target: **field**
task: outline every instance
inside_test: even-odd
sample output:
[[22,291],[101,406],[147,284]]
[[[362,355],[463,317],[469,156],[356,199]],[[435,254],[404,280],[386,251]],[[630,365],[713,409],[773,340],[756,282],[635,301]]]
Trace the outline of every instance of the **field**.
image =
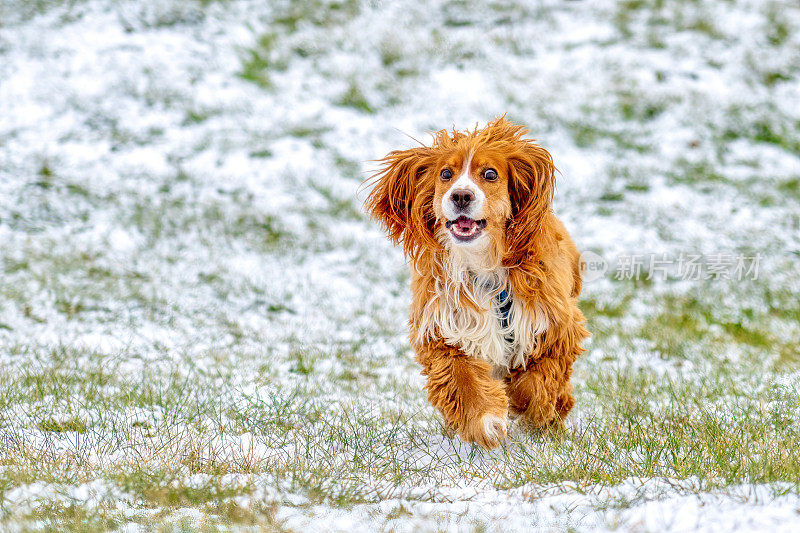
[[[792,0],[447,1],[67,0],[0,0],[0,530],[204,531],[230,527],[269,531],[610,530],[633,531],[793,531],[800,527],[800,6]],[[513,426],[504,448],[489,452],[454,439],[428,404],[407,338],[408,268],[402,253],[363,212],[364,180],[377,168],[374,160],[444,127],[472,128],[506,112],[552,153],[560,172],[554,208],[582,250],[594,253],[607,269],[585,284],[581,305],[593,335],[575,369],[576,407],[563,429],[531,434]],[[686,259],[695,257],[699,270],[686,273]]]

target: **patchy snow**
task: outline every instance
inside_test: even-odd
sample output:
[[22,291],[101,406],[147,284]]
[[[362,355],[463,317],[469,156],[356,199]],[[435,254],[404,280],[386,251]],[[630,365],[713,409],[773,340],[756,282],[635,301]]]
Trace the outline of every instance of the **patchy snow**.
[[[107,373],[125,383],[153,385],[179,396],[183,380],[200,379],[192,401],[218,402],[220,414],[277,399],[310,372],[323,376],[312,383],[316,401],[338,414],[354,401],[407,412],[426,412],[421,379],[406,342],[407,275],[403,256],[362,213],[363,180],[386,152],[428,140],[427,132],[454,125],[465,129],[504,113],[525,124],[552,155],[561,172],[555,208],[580,246],[610,261],[625,253],[763,253],[768,282],[751,288],[722,282],[707,289],[717,313],[740,316],[745,307],[765,312],[764,293],[800,293],[800,212],[798,205],[800,94],[800,10],[790,2],[771,2],[789,30],[784,42],[767,47],[771,12],[758,1],[702,2],[686,9],[678,32],[669,9],[618,11],[618,2],[463,3],[417,1],[343,4],[336,10],[310,3],[245,1],[140,3],[93,0],[64,3],[38,13],[18,1],[0,9],[0,367],[41,382],[53,368],[67,376]],[[506,491],[442,466],[439,479],[414,487],[375,479],[377,501],[346,509],[306,502],[303,496],[264,480],[248,498],[280,503],[277,517],[290,530],[324,526],[335,530],[497,528],[673,530],[785,530],[796,528],[800,503],[796,495],[776,496],[769,486],[744,486],[723,494],[689,491],[686,480],[632,480],[620,486],[582,486],[574,492],[522,485]],[[89,466],[129,466],[148,459],[155,443],[152,428],[172,428],[158,444],[171,451],[202,441],[210,459],[271,461],[292,457],[298,450],[256,430],[213,433],[234,423],[229,419],[166,421],[170,415],[154,405],[129,405],[115,414],[84,406],[78,390],[69,401],[44,394],[34,404],[0,403],[0,430],[32,452],[72,454]],[[616,334],[642,327],[658,295],[690,293],[697,285],[657,280],[633,301],[610,335],[596,334],[576,372],[577,383],[602,364],[700,380],[709,363],[700,356],[678,361],[660,356],[649,340],[622,340]],[[68,485],[39,481],[10,488],[0,499],[3,513],[24,515],[49,500],[91,508],[115,500],[134,517],[139,503],[104,480]],[[418,463],[449,457],[472,461],[471,451],[435,435],[399,453]],[[629,290],[607,277],[585,285],[585,297],[612,306]],[[240,76],[254,48],[265,57],[267,79],[262,87]],[[776,319],[774,330],[784,339],[798,338],[798,323]],[[571,423],[578,427],[592,416],[592,406],[578,405]],[[116,423],[134,428],[128,438],[108,432]],[[352,391],[331,378],[355,373]],[[174,515],[201,521],[198,509],[183,509]],[[296,27],[275,21],[296,9]],[[66,428],[56,434],[41,427],[47,421]],[[78,421],[90,427],[88,434],[68,429]],[[784,378],[787,391],[798,385],[794,374]],[[99,384],[98,391],[118,394],[116,386]],[[773,131],[750,131],[751,124],[767,124]]]

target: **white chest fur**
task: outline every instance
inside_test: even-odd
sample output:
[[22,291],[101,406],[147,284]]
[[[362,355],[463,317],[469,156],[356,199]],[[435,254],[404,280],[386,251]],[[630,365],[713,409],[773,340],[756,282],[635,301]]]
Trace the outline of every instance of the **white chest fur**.
[[[506,272],[503,268],[477,273],[451,261],[444,267],[445,276],[435,281],[434,290],[424,310],[418,334],[420,342],[427,338],[441,337],[449,344],[459,348],[467,355],[485,360],[499,369],[509,369],[524,366],[527,355],[533,351],[537,337],[547,329],[548,323],[546,315],[538,304],[532,308],[513,295],[513,290],[507,282]],[[497,295],[503,288],[507,290],[512,303],[505,318]],[[463,303],[467,297],[476,304],[477,310]]]

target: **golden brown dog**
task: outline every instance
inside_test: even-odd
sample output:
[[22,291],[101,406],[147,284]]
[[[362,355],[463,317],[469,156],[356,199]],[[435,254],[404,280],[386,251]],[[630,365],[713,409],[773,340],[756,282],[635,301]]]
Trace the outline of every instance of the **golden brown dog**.
[[366,202],[368,211],[385,226],[392,241],[402,243],[412,267],[411,343],[427,378],[428,399],[463,439],[493,449],[505,438],[508,414],[536,428],[562,421],[574,405],[570,380],[573,363],[582,351],[580,344],[588,335],[577,301],[581,288],[580,253],[551,208],[555,185],[555,169],[549,152],[522,136],[528,131],[502,117],[475,131],[442,130],[434,134],[433,144],[387,154]]

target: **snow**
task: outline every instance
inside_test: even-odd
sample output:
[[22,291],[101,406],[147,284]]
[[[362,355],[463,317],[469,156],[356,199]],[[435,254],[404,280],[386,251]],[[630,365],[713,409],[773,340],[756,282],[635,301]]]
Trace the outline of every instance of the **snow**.
[[[724,179],[765,196],[800,176],[799,154],[745,132],[754,117],[782,127],[795,143],[800,122],[800,11],[788,2],[775,3],[792,32],[781,47],[764,46],[767,15],[758,1],[701,2],[685,16],[711,19],[720,39],[692,29],[677,32],[637,11],[628,23],[628,40],[614,21],[615,2],[539,2],[535,7],[503,1],[485,9],[480,3],[417,2],[363,3],[353,18],[323,8],[303,16],[333,19],[328,25],[302,19],[293,32],[271,21],[290,4],[239,0],[201,4],[179,0],[143,3],[92,0],[64,3],[34,15],[18,2],[0,12],[0,71],[0,337],[0,366],[19,374],[50,368],[53,350],[78,350],[69,366],[77,373],[97,367],[85,350],[97,352],[108,370],[133,381],[170,375],[212,374],[226,361],[222,402],[233,406],[274,393],[269,380],[295,381],[293,354],[301,350],[318,355],[313,371],[332,377],[350,368],[336,353],[369,360],[377,382],[358,392],[372,400],[422,410],[422,381],[407,349],[406,314],[409,299],[405,258],[363,214],[361,182],[384,153],[428,140],[427,131],[453,126],[467,129],[503,113],[526,124],[552,154],[560,171],[556,209],[578,244],[610,262],[630,253],[762,251],[774,289],[797,293],[800,232],[796,195],[759,203],[732,185],[706,192],[681,180],[707,163]],[[299,506],[303,496],[282,491],[265,478],[253,497],[281,503],[277,517],[290,529],[375,530],[462,529],[481,522],[490,530],[538,529],[723,530],[789,530],[797,527],[800,500],[793,493],[776,497],[770,485],[744,485],[719,494],[690,490],[687,480],[637,480],[558,493],[536,485],[500,490],[483,481],[442,479],[440,485],[385,488],[394,496],[345,510],[326,505]],[[0,501],[3,512],[23,515],[51,499],[95,508],[103,501],[137,502],[103,480],[71,485],[37,482],[8,489]],[[103,436],[60,433],[57,444],[36,427],[40,415],[12,407],[0,413],[0,430],[28,436],[30,448],[82,452],[98,464],[130,464],[130,454],[105,450]],[[708,366],[703,360],[663,361],[644,340],[616,345],[613,335],[585,355],[587,369],[612,356],[618,366],[692,378]],[[209,436],[220,457],[280,457],[287,452],[259,434]],[[264,34],[275,34],[266,88],[241,78],[242,64]],[[619,287],[603,278],[585,285],[585,295],[599,302],[617,302]],[[380,388],[394,382],[410,383],[420,394],[413,404],[382,397]],[[621,329],[638,328],[652,311],[645,295],[620,322]],[[75,420],[74,408],[44,399],[51,420]],[[325,382],[317,392],[336,406],[354,397]],[[127,420],[158,421],[165,415],[155,408],[136,408],[126,411]],[[374,113],[340,104],[352,86],[357,88]],[[613,110],[628,105],[631,113],[654,113],[648,121],[623,122]],[[798,335],[797,324],[777,323],[774,330],[787,340]],[[656,282],[653,293],[682,292],[684,286]],[[604,205],[604,193],[624,193],[624,201]],[[603,500],[630,498],[631,505],[602,507]],[[777,71],[787,78],[769,86],[762,78]],[[719,134],[736,134],[720,155]],[[731,294],[733,312],[749,294]],[[635,193],[623,188],[634,181],[648,187]],[[91,420],[98,413],[78,410],[78,420]],[[201,520],[195,509],[185,509],[187,518]],[[143,436],[130,447],[147,448]]]

